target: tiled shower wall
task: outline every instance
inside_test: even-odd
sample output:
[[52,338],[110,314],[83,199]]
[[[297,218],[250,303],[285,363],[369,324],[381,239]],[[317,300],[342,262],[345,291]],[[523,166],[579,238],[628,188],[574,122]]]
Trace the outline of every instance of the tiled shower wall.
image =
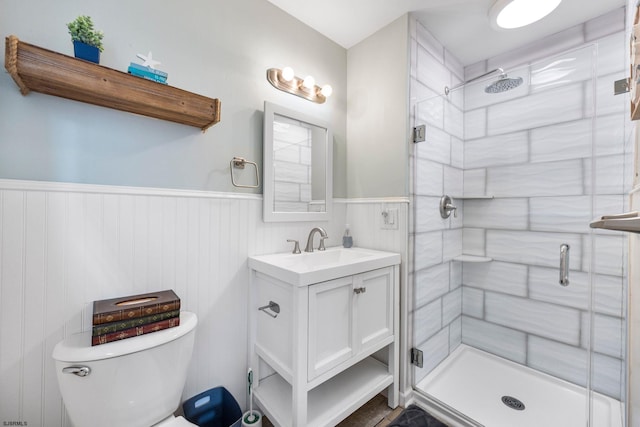
[[[415,283],[412,312],[414,345],[424,351],[425,368],[414,370],[416,383],[462,342],[585,386],[588,338],[588,274],[591,240],[587,223],[596,215],[625,211],[631,168],[624,129],[626,97],[612,97],[613,81],[624,77],[624,13],[621,9],[513,52],[465,68],[466,80],[501,66],[513,76],[523,76],[524,84],[513,91],[489,96],[482,91],[485,84],[472,84],[445,97],[435,96],[460,81],[460,66],[420,24],[414,23],[412,46],[412,101],[416,124],[427,124],[427,140],[414,146],[413,198],[417,212],[413,220]],[[616,233],[600,232],[595,234],[594,299],[595,318],[594,389],[620,399],[624,385],[624,308],[626,239]],[[571,244],[571,285],[564,289],[558,283],[559,244]],[[441,220],[437,204],[442,194],[450,194],[459,208],[459,218]],[[591,120],[594,91],[590,79],[594,65],[597,69],[597,127],[593,129],[595,164],[591,165]],[[490,263],[450,262],[459,253],[493,257]],[[589,196],[592,172],[596,179],[594,207]],[[463,193],[467,197],[491,195],[494,199],[455,199]],[[560,56],[554,55],[569,49],[578,49]],[[597,48],[584,46],[597,42]]]

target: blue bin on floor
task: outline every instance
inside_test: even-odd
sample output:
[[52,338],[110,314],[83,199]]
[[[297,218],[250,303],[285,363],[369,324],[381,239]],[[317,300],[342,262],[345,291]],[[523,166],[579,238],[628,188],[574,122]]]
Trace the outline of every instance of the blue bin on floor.
[[238,403],[228,390],[223,387],[216,387],[192,397],[183,403],[183,410],[185,418],[190,422],[195,424],[200,427],[233,427],[241,425],[242,412]]

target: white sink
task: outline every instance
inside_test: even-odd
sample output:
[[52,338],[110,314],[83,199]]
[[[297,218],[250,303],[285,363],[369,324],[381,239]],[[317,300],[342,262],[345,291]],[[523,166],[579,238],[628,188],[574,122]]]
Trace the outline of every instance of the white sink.
[[311,253],[304,252],[300,254],[293,254],[289,252],[249,257],[248,262],[249,267],[255,270],[274,277],[296,286],[303,286],[347,276],[398,264],[400,263],[400,254],[353,247],[348,249],[341,247],[332,247],[322,251],[315,250]]

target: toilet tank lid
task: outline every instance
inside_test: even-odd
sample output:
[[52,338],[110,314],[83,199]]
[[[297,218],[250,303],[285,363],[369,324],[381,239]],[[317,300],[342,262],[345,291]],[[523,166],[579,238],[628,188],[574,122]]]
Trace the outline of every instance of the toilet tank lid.
[[180,325],[175,327],[131,338],[91,347],[91,331],[71,335],[58,343],[54,348],[51,358],[63,362],[86,362],[107,359],[146,350],[175,340],[195,329],[197,322],[197,316],[191,312],[181,311],[180,316]]

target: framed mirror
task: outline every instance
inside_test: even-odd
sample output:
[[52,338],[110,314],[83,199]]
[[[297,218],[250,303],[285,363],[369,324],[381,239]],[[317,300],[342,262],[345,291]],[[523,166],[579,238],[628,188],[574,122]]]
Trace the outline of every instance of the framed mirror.
[[265,222],[302,221],[330,220],[332,204],[332,133],[327,123],[269,102],[265,102],[264,111],[264,173],[263,218]]

